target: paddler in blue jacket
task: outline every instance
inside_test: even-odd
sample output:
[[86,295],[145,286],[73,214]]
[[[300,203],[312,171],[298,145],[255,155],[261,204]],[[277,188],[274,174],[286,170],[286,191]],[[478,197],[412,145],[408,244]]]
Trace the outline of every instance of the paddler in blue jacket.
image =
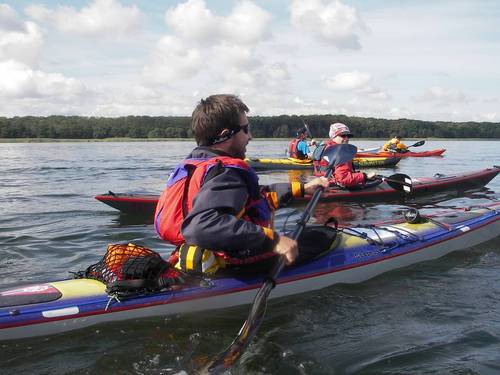
[[311,140],[311,142],[307,142],[307,135],[308,131],[305,127],[297,130],[297,137],[289,142],[288,151],[290,158],[300,159],[302,160],[309,159],[309,154],[310,152],[309,145],[314,145],[316,144],[315,140]]
[[252,138],[250,127],[246,114],[250,110],[238,97],[231,95],[213,95],[200,101],[192,115],[191,124],[193,133],[198,146],[190,154],[172,173],[157,206],[155,214],[155,229],[161,237],[177,246],[177,266],[187,272],[212,273],[221,266],[238,266],[256,263],[278,255],[284,255],[287,264],[292,264],[298,254],[298,246],[296,241],[286,236],[278,234],[273,228],[273,213],[276,208],[305,193],[311,194],[319,186],[328,187],[328,181],[324,178],[316,178],[305,185],[299,182],[279,183],[267,186],[259,186],[257,175],[244,160],[247,145]]

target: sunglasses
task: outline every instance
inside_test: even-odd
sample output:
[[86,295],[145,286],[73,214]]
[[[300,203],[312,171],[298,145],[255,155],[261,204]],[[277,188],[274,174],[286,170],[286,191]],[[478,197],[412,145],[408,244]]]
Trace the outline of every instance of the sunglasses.
[[342,134],[344,135],[339,135],[339,137],[344,138],[349,138],[352,136],[348,134]]
[[208,145],[212,145],[220,143],[225,141],[232,137],[233,135],[237,134],[240,130],[244,132],[245,134],[249,134],[250,129],[250,124],[248,123],[246,124],[241,126],[236,130],[233,129],[228,133],[223,136],[220,135],[214,139]]
[[250,123],[247,123],[247,124],[240,126],[240,129],[246,134],[250,133],[249,132]]

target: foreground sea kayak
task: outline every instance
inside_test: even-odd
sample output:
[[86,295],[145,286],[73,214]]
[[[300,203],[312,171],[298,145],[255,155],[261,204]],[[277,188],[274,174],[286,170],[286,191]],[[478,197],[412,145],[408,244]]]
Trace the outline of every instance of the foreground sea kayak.
[[[292,158],[285,158],[281,159],[271,158],[248,158],[246,160],[251,167],[256,170],[313,170],[313,165],[312,160],[303,160]],[[394,167],[401,159],[398,157],[394,157],[394,155],[390,155],[389,157],[357,157],[353,159],[353,164],[355,168],[363,168],[376,167],[380,168],[385,167]],[[365,155],[371,155],[370,153]]]
[[[459,249],[465,249],[500,236],[500,201],[486,205],[463,209],[450,209],[422,219],[419,223],[412,224],[399,220],[358,227],[341,228],[330,247],[317,257],[296,266],[285,268],[277,280],[277,286],[269,298],[274,298],[317,290],[338,283],[358,283],[385,272],[420,262],[437,258]],[[264,274],[240,274],[237,278],[229,275],[200,283],[191,281],[190,285],[182,285],[174,290],[170,290],[118,300],[106,295],[104,283],[90,279],[73,279],[16,287],[0,291],[0,340],[7,340],[54,334],[79,329],[97,324],[154,316],[188,313],[206,310],[223,308],[251,303],[263,280]]]
[[[438,175],[428,178],[413,178],[412,193],[407,195],[400,191],[394,189],[384,182],[378,185],[359,190],[348,190],[335,187],[331,188],[324,192],[321,198],[322,201],[356,201],[391,200],[417,197],[428,194],[432,194],[447,191],[454,192],[458,192],[482,188],[492,180],[500,171],[500,167],[495,167],[477,171],[451,175]],[[149,215],[152,217],[160,195],[143,195],[125,194],[109,192],[108,194],[99,195],[94,198],[124,213],[133,214]],[[306,196],[299,201],[309,200],[310,196]]]
[[441,156],[447,149],[435,149],[437,150],[432,150],[419,152],[415,152],[409,151],[405,153],[396,153],[392,152],[382,151],[375,153],[370,153],[360,152],[356,153],[356,157],[387,157],[396,156],[400,158],[413,157],[420,157]]

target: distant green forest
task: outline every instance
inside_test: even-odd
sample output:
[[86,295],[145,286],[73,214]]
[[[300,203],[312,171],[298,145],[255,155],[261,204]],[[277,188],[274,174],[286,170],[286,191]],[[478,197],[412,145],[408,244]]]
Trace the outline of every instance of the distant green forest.
[[[256,138],[287,138],[296,136],[296,130],[303,126],[303,121],[308,123],[313,136],[317,138],[327,138],[330,123],[342,122],[348,125],[355,136],[370,138],[387,138],[393,135],[398,134],[405,138],[500,138],[500,123],[478,122],[437,122],[402,119],[393,120],[343,116],[345,115],[313,115],[307,116],[284,115],[280,116],[256,116],[250,117],[252,135]],[[27,116],[10,118],[0,117],[0,138],[42,138],[65,139],[99,139],[119,137],[138,138],[188,138],[192,136],[189,117],[137,116],[130,116],[114,118],[71,116],[55,116],[41,117]]]

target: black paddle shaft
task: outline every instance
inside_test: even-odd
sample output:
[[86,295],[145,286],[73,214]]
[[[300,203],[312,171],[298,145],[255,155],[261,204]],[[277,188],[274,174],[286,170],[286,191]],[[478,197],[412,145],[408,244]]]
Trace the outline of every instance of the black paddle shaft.
[[305,127],[310,138],[313,139],[313,135],[311,133],[310,129],[308,125],[305,121],[302,121],[304,126]]
[[[290,237],[295,240],[299,238],[302,232],[310,218],[313,211],[319,200],[324,189],[323,187],[319,187],[314,193],[312,197],[308,203],[301,217],[297,221],[297,225],[294,230]],[[274,288],[275,280],[284,267],[285,265],[285,258],[281,256],[278,261],[273,268],[268,278],[272,282]],[[325,177],[330,178],[333,172],[333,168],[329,168]]]
[[[267,307],[268,296],[276,284],[276,278],[285,266],[285,257],[280,255],[271,272],[265,279],[263,284],[258,291],[253,303],[248,317],[241,328],[237,336],[228,348],[219,354],[216,359],[207,366],[202,373],[216,374],[225,371],[237,361],[251,341],[251,340],[262,323]],[[292,239],[297,240],[305,227],[325,187],[320,186],[316,190],[306,207],[291,236]],[[329,163],[324,177],[330,178],[333,172],[335,161],[341,147],[336,150],[333,147],[327,150]]]

